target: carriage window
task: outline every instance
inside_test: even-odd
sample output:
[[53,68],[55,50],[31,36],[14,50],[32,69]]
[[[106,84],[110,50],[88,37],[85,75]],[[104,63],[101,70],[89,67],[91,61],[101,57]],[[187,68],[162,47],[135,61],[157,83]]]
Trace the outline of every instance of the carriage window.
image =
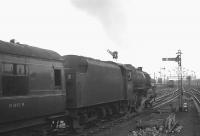
[[19,64],[12,64],[6,63],[3,65],[3,69],[4,73],[15,75],[25,75],[26,74],[26,70],[25,67],[26,69],[25,65]]
[[61,70],[57,69],[54,69],[54,76],[55,86],[58,86],[56,87],[61,86]]
[[13,64],[5,64],[4,63],[3,68],[4,73],[13,74],[14,72],[13,73],[14,69]]
[[[19,64],[12,64],[6,63],[4,64],[3,65],[3,72],[5,73],[2,77],[2,92],[3,96],[11,96],[26,95],[28,92],[29,87],[28,86],[28,77],[26,76],[24,76],[25,74],[25,65]],[[23,75],[23,76],[17,76],[19,75]]]
[[25,65],[17,65],[17,75],[25,75],[26,74]]

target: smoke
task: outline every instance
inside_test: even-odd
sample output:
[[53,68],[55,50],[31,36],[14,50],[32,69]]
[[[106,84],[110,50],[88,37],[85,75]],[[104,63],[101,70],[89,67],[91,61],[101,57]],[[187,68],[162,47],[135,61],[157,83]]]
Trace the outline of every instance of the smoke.
[[113,42],[114,42],[118,45],[122,45],[123,44],[125,35],[124,35],[126,28],[126,19],[124,11],[125,11],[122,2],[122,0],[71,0],[72,4],[76,7],[84,11],[100,20],[101,23],[105,29],[107,33]]

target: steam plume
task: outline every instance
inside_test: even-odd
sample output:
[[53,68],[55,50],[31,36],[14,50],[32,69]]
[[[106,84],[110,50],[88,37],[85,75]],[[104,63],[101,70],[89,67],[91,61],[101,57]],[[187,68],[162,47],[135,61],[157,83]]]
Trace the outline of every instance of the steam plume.
[[88,13],[88,14],[92,15],[100,20],[100,21],[104,27],[107,33],[114,42],[119,45],[123,44],[123,35],[125,28],[125,15],[123,11],[124,10],[122,5],[121,0],[71,0],[72,4]]

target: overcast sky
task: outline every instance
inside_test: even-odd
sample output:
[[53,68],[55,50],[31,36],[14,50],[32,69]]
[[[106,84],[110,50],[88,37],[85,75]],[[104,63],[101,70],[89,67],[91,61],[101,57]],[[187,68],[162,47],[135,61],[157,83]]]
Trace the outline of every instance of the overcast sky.
[[199,50],[200,40],[200,1],[196,0],[169,0],[165,1],[161,0],[80,0],[19,0],[15,1],[11,0],[0,0],[1,4],[0,13],[0,40],[7,41],[13,38],[18,42],[28,44],[34,46],[53,50],[62,55],[75,54],[103,60],[112,60],[112,57],[107,53],[107,49],[119,51],[119,58],[116,62],[123,63],[129,63],[136,67],[142,66],[144,70],[152,74],[155,72],[158,77],[160,68],[166,67],[166,74],[169,74],[169,70],[173,71],[177,66],[177,63],[173,62],[162,62],[162,57],[176,57],[176,52],[180,49],[183,53],[182,55],[183,65],[190,75],[192,70],[195,71],[197,76],[200,77],[200,64],[199,60],[200,56]]

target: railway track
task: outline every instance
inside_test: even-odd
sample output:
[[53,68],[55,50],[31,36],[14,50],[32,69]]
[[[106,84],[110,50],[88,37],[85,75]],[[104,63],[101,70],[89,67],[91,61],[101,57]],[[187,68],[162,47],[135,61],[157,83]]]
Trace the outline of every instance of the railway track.
[[180,91],[181,90],[177,89],[175,91],[165,94],[157,98],[152,106],[152,109],[156,109],[174,100],[180,96]]
[[160,89],[158,88],[156,92],[158,95],[158,96],[162,96],[171,92],[172,92],[178,88],[164,88]]
[[159,101],[162,100],[162,99],[172,95],[174,93],[178,91],[180,89],[175,89],[177,90],[169,91],[167,89],[166,93],[165,93],[162,95],[156,98],[155,101]]
[[[157,98],[155,102],[152,107],[152,109],[155,109],[159,108],[164,105],[174,100],[180,96],[181,94],[180,90],[178,89],[175,90],[175,91],[168,93],[165,94]],[[187,88],[187,90],[183,88],[183,93],[188,94],[191,96],[192,96],[192,100],[193,100],[196,107],[199,113],[200,113],[200,91],[196,89],[192,88]]]
[[194,103],[198,113],[199,113],[200,116],[200,91],[196,89],[192,88],[189,88],[191,89],[187,89],[189,90],[184,92],[187,93],[191,95],[192,97],[192,99]]

